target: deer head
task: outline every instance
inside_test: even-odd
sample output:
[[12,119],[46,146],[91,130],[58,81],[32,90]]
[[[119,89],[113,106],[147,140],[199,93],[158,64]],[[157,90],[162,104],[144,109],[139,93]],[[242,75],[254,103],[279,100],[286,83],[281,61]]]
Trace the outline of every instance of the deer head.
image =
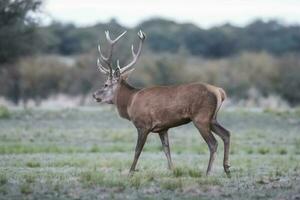
[[125,35],[126,31],[125,31],[115,39],[113,41],[110,36],[109,31],[105,31],[106,38],[109,44],[108,55],[106,56],[103,55],[101,49],[100,44],[98,45],[98,49],[100,56],[97,60],[97,64],[99,71],[107,75],[107,79],[104,84],[104,86],[93,94],[94,99],[98,102],[102,102],[106,103],[113,104],[113,100],[118,84],[121,79],[127,79],[128,75],[134,70],[133,66],[137,61],[140,55],[143,43],[145,39],[145,34],[140,30],[137,34],[140,40],[137,52],[135,52],[133,44],[131,47],[132,55],[132,61],[127,64],[126,66],[120,67],[119,60],[117,60],[117,65],[115,69],[113,69],[112,62],[112,57],[113,49],[116,43]]

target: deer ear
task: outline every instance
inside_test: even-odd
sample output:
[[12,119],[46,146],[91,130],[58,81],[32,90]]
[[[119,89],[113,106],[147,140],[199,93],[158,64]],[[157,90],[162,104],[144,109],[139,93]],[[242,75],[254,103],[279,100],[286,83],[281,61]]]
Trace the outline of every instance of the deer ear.
[[122,79],[127,80],[129,76],[135,69],[136,68],[131,68],[131,69],[126,71],[121,74]]
[[119,78],[121,74],[120,70],[121,69],[117,68],[116,69],[113,73],[113,75],[115,78]]

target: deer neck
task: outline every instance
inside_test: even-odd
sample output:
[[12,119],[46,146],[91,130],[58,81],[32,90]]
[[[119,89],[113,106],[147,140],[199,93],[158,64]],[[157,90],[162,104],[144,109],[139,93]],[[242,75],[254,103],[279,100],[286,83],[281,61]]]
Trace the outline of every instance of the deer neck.
[[116,91],[116,94],[114,99],[114,103],[116,106],[118,110],[119,114],[122,118],[126,118],[126,119],[130,120],[127,109],[130,104],[131,104],[132,98],[134,95],[134,94],[139,90],[129,85],[125,80],[121,80]]

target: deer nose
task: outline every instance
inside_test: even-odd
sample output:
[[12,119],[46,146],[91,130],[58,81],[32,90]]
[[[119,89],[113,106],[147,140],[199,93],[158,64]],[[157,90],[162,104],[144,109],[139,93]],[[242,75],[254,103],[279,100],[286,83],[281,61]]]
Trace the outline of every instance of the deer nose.
[[101,98],[98,98],[96,93],[97,92],[93,93],[93,95],[92,95],[94,99],[98,100],[99,99]]
[[96,93],[93,93],[92,97],[93,95],[93,97],[97,102],[101,102],[102,101],[101,98],[97,97]]

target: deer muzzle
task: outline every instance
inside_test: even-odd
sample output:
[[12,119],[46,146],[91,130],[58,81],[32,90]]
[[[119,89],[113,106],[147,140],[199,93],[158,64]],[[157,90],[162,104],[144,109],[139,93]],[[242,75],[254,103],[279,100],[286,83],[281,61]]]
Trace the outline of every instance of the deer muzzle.
[[95,93],[93,93],[92,97],[93,95],[93,97],[96,101],[97,102],[101,102],[103,100],[101,98],[97,97],[97,94]]

